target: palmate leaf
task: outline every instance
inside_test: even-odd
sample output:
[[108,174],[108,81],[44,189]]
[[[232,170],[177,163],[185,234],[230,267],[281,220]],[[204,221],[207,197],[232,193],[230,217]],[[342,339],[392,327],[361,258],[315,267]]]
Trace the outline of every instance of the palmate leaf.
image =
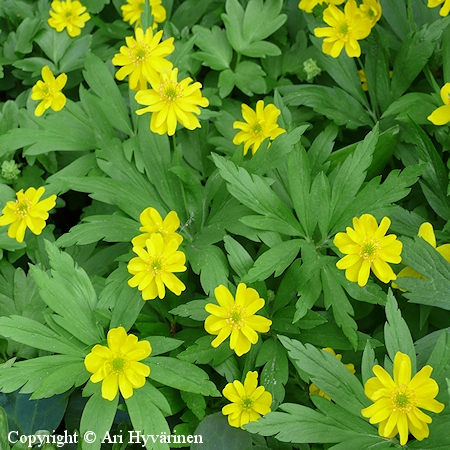
[[262,177],[249,174],[244,168],[236,166],[233,162],[226,159],[218,155],[212,154],[213,159],[220,172],[221,176],[227,181],[227,188],[232,195],[246,206],[258,213],[280,223],[283,227],[285,233],[294,236],[302,236],[300,227],[297,221],[289,209],[279,198]]
[[223,70],[229,68],[233,53],[232,49],[227,39],[225,30],[222,29],[217,26],[213,26],[210,30],[200,25],[193,26],[193,32],[196,36],[195,45],[203,51],[194,53],[193,57],[202,61],[202,64],[211,68],[214,70]]
[[402,262],[415,270],[426,278],[400,277],[396,281],[399,287],[407,291],[403,295],[413,303],[417,303],[441,308],[446,310],[450,310],[450,302],[448,293],[450,292],[450,264],[429,244],[423,239],[415,236],[414,240],[407,238],[402,238],[403,243]]

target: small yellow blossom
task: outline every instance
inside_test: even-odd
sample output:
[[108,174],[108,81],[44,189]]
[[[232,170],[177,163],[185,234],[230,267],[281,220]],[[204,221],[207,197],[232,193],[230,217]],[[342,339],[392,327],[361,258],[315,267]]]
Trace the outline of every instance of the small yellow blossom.
[[[309,390],[310,394],[315,394],[325,398],[329,400],[331,400],[332,399],[321,390],[313,383],[311,383],[309,387]],[[336,354],[334,350],[332,348],[326,347],[328,348],[322,348],[322,350],[327,352],[331,354],[337,358],[340,362],[342,359],[342,355],[340,354]],[[344,365],[353,375],[355,373],[355,369],[353,364],[351,363],[349,363]]]
[[[434,248],[450,263],[450,244],[444,244],[436,248],[436,240],[434,232],[433,227],[430,223],[426,222],[419,227],[418,236],[423,238],[427,242]],[[409,266],[407,266],[400,271],[397,275],[397,278],[407,277],[426,278],[420,274]],[[396,283],[392,283],[392,288],[399,288]]]
[[248,288],[244,283],[240,283],[237,288],[235,299],[230,291],[223,285],[218,286],[214,291],[215,297],[219,305],[210,303],[205,306],[206,311],[210,314],[205,321],[205,330],[210,334],[218,336],[212,341],[212,346],[216,348],[231,335],[230,342],[230,347],[239,356],[241,356],[249,351],[252,344],[256,344],[258,340],[258,336],[257,332],[268,332],[273,321],[261,316],[255,315],[265,304],[264,299],[260,298],[258,292],[252,288]]
[[56,112],[61,110],[66,105],[66,97],[61,91],[64,87],[67,81],[67,75],[64,73],[60,74],[56,79],[48,66],[44,66],[42,69],[41,74],[43,81],[39,79],[32,89],[31,98],[33,100],[42,100],[35,109],[35,116],[40,117],[49,107]]
[[159,78],[159,73],[164,69],[170,69],[174,65],[165,58],[174,51],[173,37],[160,42],[164,31],[158,31],[154,36],[151,28],[147,29],[145,33],[141,28],[136,28],[135,33],[135,37],[129,36],[125,37],[126,45],[120,47],[120,52],[113,57],[112,63],[117,66],[123,66],[116,72],[116,78],[121,81],[128,75],[130,89],[135,91],[147,88],[147,83],[155,83]]
[[314,7],[318,5],[323,3],[328,4],[341,5],[346,0],[301,0],[298,5],[299,9],[303,10],[308,13],[312,13]]
[[361,83],[362,90],[366,92],[368,91],[367,78],[364,70],[360,69],[362,70],[358,70],[358,75],[360,79]]
[[245,122],[237,121],[233,122],[233,128],[242,130],[234,136],[233,143],[238,145],[244,142],[244,155],[246,155],[250,147],[252,147],[252,154],[256,153],[263,141],[267,138],[273,140],[287,131],[278,126],[277,120],[281,112],[275,105],[271,104],[264,106],[264,100],[258,100],[255,111],[245,104],[242,104],[242,115]]
[[433,8],[443,4],[442,8],[440,10],[439,14],[444,17],[448,15],[450,11],[450,0],[428,0],[428,4],[426,5],[430,8]]
[[161,299],[165,297],[165,287],[177,295],[180,295],[185,289],[185,285],[172,273],[186,271],[185,263],[186,258],[184,253],[177,250],[179,245],[176,239],[172,239],[167,243],[165,243],[162,235],[158,233],[152,233],[145,243],[145,248],[138,246],[134,246],[133,250],[138,256],[130,260],[127,267],[130,274],[135,275],[127,282],[130,287],[137,287],[142,293],[143,300],[154,300],[157,296]]
[[8,201],[2,211],[2,216],[0,216],[0,226],[10,225],[8,229],[8,237],[16,239],[19,243],[23,242],[25,233],[28,227],[34,235],[40,235],[45,226],[50,213],[47,213],[56,205],[56,195],[52,195],[44,200],[39,201],[45,191],[44,186],[37,189],[30,187],[24,193],[22,189],[16,193],[17,201]]
[[336,59],[345,47],[346,52],[349,57],[359,57],[361,53],[361,49],[358,41],[364,39],[370,34],[371,26],[370,20],[361,16],[361,12],[358,7],[355,0],[347,0],[343,12],[332,3],[323,13],[323,20],[330,26],[313,29],[316,37],[325,37],[322,46],[322,51],[326,54],[331,56]]
[[[124,22],[129,22],[131,26],[136,23],[136,25],[141,26],[141,15],[144,10],[144,4],[145,0],[127,0],[126,4],[121,6],[122,13]],[[156,28],[158,23],[163,23],[166,19],[166,10],[162,4],[162,0],[150,0],[151,13],[154,21],[153,28]]]
[[232,402],[222,408],[222,414],[228,416],[228,422],[231,427],[241,428],[246,424],[250,422],[257,421],[261,416],[271,412],[272,396],[270,392],[267,392],[263,386],[258,386],[258,373],[254,371],[247,374],[243,384],[237,380],[227,384],[222,392],[223,396]]
[[50,12],[50,17],[48,21],[49,26],[53,28],[58,32],[62,32],[66,27],[69,37],[75,37],[81,34],[81,28],[84,28],[85,24],[90,18],[89,13],[85,12],[86,8],[77,0],[73,0],[60,1],[56,0],[51,3],[52,10]]
[[[447,124],[450,120],[450,83],[446,83],[441,89],[440,92],[441,98],[444,104],[444,106],[439,107],[429,116],[426,118],[430,121],[435,125],[442,125]],[[449,4],[450,7],[450,1]]]
[[180,221],[176,212],[174,211],[170,211],[163,220],[160,214],[155,208],[149,207],[142,212],[140,216],[140,221],[143,226],[138,229],[144,233],[132,239],[133,246],[145,247],[146,240],[150,238],[151,234],[158,233],[162,235],[165,243],[167,244],[170,240],[175,239],[179,246],[183,240],[182,236],[176,232],[180,225]]
[[379,424],[379,435],[390,439],[400,433],[400,445],[405,445],[408,440],[408,434],[411,433],[419,442],[430,435],[428,425],[433,419],[418,408],[421,408],[438,414],[444,409],[444,405],[435,399],[439,391],[439,387],[435,380],[430,378],[433,368],[428,365],[424,367],[411,379],[412,372],[410,356],[397,351],[394,359],[393,378],[385,369],[378,365],[373,368],[373,372],[376,376],[368,380],[365,384],[365,395],[375,403],[362,410],[360,414],[369,419],[371,424]]
[[353,220],[353,228],[347,227],[345,233],[341,232],[336,235],[334,239],[334,243],[341,253],[346,255],[336,263],[337,268],[345,271],[346,278],[350,281],[357,282],[359,286],[366,286],[371,269],[382,282],[387,283],[397,278],[391,267],[386,263],[401,263],[402,242],[398,241],[396,235],[392,234],[385,236],[391,222],[389,218],[383,217],[379,227],[374,216],[367,214],[363,214],[359,219],[355,217]]
[[137,389],[143,387],[150,372],[150,368],[143,363],[139,362],[150,355],[152,350],[149,342],[144,340],[138,342],[138,338],[132,334],[127,335],[126,330],[122,327],[108,330],[107,339],[107,346],[96,344],[85,358],[84,363],[87,371],[93,374],[89,379],[94,383],[102,382],[102,397],[110,401],[115,399],[119,390],[125,400],[133,395],[133,389]]
[[148,112],[152,113],[150,124],[150,130],[155,133],[160,134],[167,134],[171,136],[175,133],[178,122],[187,129],[191,130],[202,127],[197,117],[201,112],[199,106],[206,107],[209,105],[208,99],[202,96],[201,90],[202,85],[198,82],[191,83],[193,78],[187,77],[178,83],[178,68],[171,70],[163,70],[159,75],[159,79],[151,82],[152,89],[144,90],[139,91],[134,97],[138,103],[147,107],[137,110],[136,114],[141,115]]
[[362,17],[369,19],[372,27],[380,20],[382,13],[382,8],[378,0],[363,0],[363,2],[359,7]]

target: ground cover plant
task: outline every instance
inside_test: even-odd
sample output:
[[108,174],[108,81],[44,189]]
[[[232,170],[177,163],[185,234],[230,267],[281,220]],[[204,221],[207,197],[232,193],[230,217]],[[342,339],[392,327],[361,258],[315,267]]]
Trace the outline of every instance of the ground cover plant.
[[161,449],[277,450],[450,449],[450,202],[449,198],[450,48],[450,0],[19,0],[1,0],[0,13],[0,448]]

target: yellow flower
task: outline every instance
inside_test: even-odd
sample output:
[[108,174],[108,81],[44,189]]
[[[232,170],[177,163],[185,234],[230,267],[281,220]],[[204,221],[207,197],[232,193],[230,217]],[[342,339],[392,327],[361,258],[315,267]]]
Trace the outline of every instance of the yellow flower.
[[66,105],[66,97],[61,91],[64,87],[67,81],[67,75],[64,73],[60,74],[56,79],[48,66],[44,66],[42,69],[41,74],[43,81],[39,79],[32,89],[31,98],[33,100],[42,100],[37,106],[35,110],[35,116],[39,117],[50,107],[56,112],[61,110]]
[[[329,400],[331,400],[332,399],[321,390],[313,383],[311,383],[309,387],[309,390],[310,394],[316,394]],[[322,350],[327,352],[331,354],[337,358],[340,362],[342,359],[342,355],[340,354],[336,354],[334,350],[331,348],[322,348]],[[353,375],[355,373],[355,369],[353,364],[351,363],[349,363],[344,365]]]
[[244,142],[244,155],[246,155],[250,147],[252,147],[252,154],[255,154],[263,141],[267,138],[273,140],[280,135],[287,131],[278,126],[277,119],[281,112],[275,105],[271,104],[264,106],[264,100],[259,100],[256,105],[256,110],[252,110],[248,105],[242,103],[242,116],[246,122],[236,121],[233,124],[233,128],[243,130],[236,134],[233,140],[234,144],[238,145]]
[[232,402],[222,408],[223,415],[227,415],[229,425],[233,427],[239,428],[250,422],[257,421],[261,416],[271,412],[272,397],[271,393],[267,392],[263,386],[258,386],[258,373],[254,371],[247,373],[244,384],[237,380],[227,384],[222,392],[223,396]]
[[48,212],[56,205],[56,195],[52,195],[44,200],[39,201],[45,190],[44,186],[37,189],[30,187],[24,193],[22,189],[16,193],[17,201],[8,201],[2,211],[2,216],[0,216],[0,226],[10,225],[8,231],[8,237],[16,239],[19,243],[23,242],[27,227],[36,235],[40,235],[44,227],[49,216]]
[[365,384],[365,394],[374,404],[362,410],[361,414],[365,417],[370,419],[370,423],[374,424],[379,423],[379,435],[390,439],[400,433],[400,445],[406,445],[409,432],[419,441],[429,436],[428,424],[432,422],[432,418],[422,412],[419,407],[438,414],[444,409],[444,405],[434,399],[438,393],[439,387],[435,380],[430,378],[433,368],[428,365],[424,367],[411,379],[411,361],[409,356],[398,351],[395,356],[393,369],[394,380],[385,369],[378,365],[373,368],[373,372],[376,376],[368,380]]
[[62,32],[67,27],[67,32],[70,37],[75,37],[81,34],[81,28],[84,28],[85,24],[90,18],[89,13],[85,12],[86,8],[77,0],[72,1],[72,0],[61,1],[55,0],[51,4],[50,16],[51,16],[48,20],[48,24],[58,32]]
[[355,217],[353,220],[353,230],[350,226],[346,228],[346,233],[341,232],[336,235],[334,239],[334,243],[341,253],[347,254],[343,258],[336,263],[337,269],[346,270],[345,275],[348,280],[354,282],[358,282],[359,286],[366,286],[368,279],[370,270],[384,283],[395,280],[396,276],[392,269],[387,263],[401,263],[402,242],[398,241],[396,235],[392,234],[385,236],[391,222],[389,218],[385,217],[382,220],[379,227],[375,218],[369,214],[364,214],[359,219]]
[[308,13],[312,13],[314,7],[320,4],[324,3],[328,4],[341,5],[346,0],[301,0],[298,5],[299,9],[306,11]]
[[[145,0],[127,0],[127,4],[121,6],[124,21],[129,22],[132,26],[135,22],[137,25],[141,25],[141,15],[144,9],[144,4]],[[163,23],[166,19],[166,11],[162,4],[162,0],[150,0],[151,12],[154,21],[153,28],[155,28],[158,23]]]
[[[450,120],[450,83],[447,83],[441,88],[440,92],[441,98],[444,104],[444,106],[439,107],[429,116],[426,118],[429,120],[435,125],[442,125],[447,124]],[[450,0],[449,1],[449,8],[450,6]]]
[[361,16],[361,12],[356,4],[355,0],[348,0],[344,8],[343,12],[332,4],[323,12],[323,19],[330,27],[314,28],[314,34],[318,37],[325,37],[322,46],[322,51],[336,59],[340,54],[344,46],[348,57],[359,57],[361,53],[361,49],[358,41],[367,37],[370,33],[371,27],[370,20]]
[[127,76],[129,76],[129,85],[130,89],[135,91],[147,88],[147,83],[156,82],[159,78],[159,73],[164,69],[171,69],[172,63],[165,58],[174,51],[173,37],[161,42],[163,31],[161,30],[154,35],[151,28],[147,29],[145,33],[141,28],[136,28],[135,33],[135,39],[131,36],[126,36],[126,45],[120,47],[120,52],[113,57],[112,63],[117,66],[123,66],[116,72],[116,78],[121,81]]
[[144,233],[138,236],[137,236],[131,241],[134,246],[145,247],[146,240],[150,238],[151,234],[156,233],[161,234],[166,244],[174,238],[179,246],[183,240],[182,236],[176,232],[180,225],[180,221],[176,212],[174,211],[170,211],[163,220],[160,214],[155,208],[149,207],[142,212],[140,216],[140,221],[143,226],[138,229]]
[[428,0],[428,4],[426,5],[430,8],[433,8],[438,6],[444,3],[444,4],[440,10],[439,14],[444,17],[448,15],[450,11],[450,0]]
[[191,130],[201,127],[199,120],[195,115],[201,112],[199,106],[206,107],[209,105],[208,99],[203,97],[200,90],[202,86],[198,81],[191,84],[192,78],[188,77],[179,82],[177,81],[178,73],[178,68],[171,70],[165,70],[160,73],[158,80],[151,81],[152,89],[139,91],[135,96],[136,101],[141,105],[145,105],[148,107],[137,110],[136,114],[141,115],[148,112],[152,113],[150,124],[150,129],[153,133],[174,135],[178,122],[187,129]]
[[166,244],[161,234],[153,233],[145,243],[146,248],[134,245],[133,250],[139,257],[132,258],[127,267],[130,274],[135,275],[127,282],[130,287],[137,287],[142,293],[143,300],[153,300],[158,296],[161,300],[165,295],[165,287],[177,295],[180,295],[183,290],[185,290],[185,285],[172,273],[186,271],[185,263],[186,259],[185,255],[182,251],[177,251],[179,245],[176,239],[172,239]]
[[363,0],[363,2],[359,7],[362,17],[369,19],[372,27],[380,20],[382,13],[382,8],[378,0]]
[[[423,238],[427,242],[441,254],[446,260],[446,261],[450,262],[450,244],[446,244],[436,247],[436,240],[434,232],[433,227],[430,223],[426,222],[419,227],[418,236]],[[404,268],[397,274],[397,278],[403,277],[407,277],[426,278],[420,274],[413,269],[408,266]],[[392,283],[392,288],[399,288],[396,283]]]
[[140,361],[148,357],[152,350],[149,341],[139,341],[135,335],[131,334],[128,335],[123,327],[118,327],[108,331],[107,338],[107,346],[103,346],[98,344],[94,346],[89,354],[85,358],[84,363],[87,371],[93,374],[89,379],[94,383],[102,382],[102,397],[110,401],[114,400],[119,390],[125,400],[133,395],[133,389],[137,389],[143,387],[150,372],[150,368]]
[[219,305],[209,303],[205,307],[206,311],[210,314],[205,321],[205,330],[210,334],[218,336],[212,341],[212,347],[217,348],[231,333],[230,343],[230,347],[239,357],[250,350],[252,344],[256,344],[258,340],[258,336],[257,332],[268,332],[273,321],[261,316],[255,315],[265,304],[264,299],[260,298],[258,292],[252,288],[248,288],[244,283],[240,283],[237,288],[235,299],[229,290],[223,285],[218,286],[214,292],[217,301]]
[[362,90],[366,92],[367,90],[368,92],[367,78],[365,73],[364,70],[360,69],[362,70],[358,70],[358,73],[361,83]]

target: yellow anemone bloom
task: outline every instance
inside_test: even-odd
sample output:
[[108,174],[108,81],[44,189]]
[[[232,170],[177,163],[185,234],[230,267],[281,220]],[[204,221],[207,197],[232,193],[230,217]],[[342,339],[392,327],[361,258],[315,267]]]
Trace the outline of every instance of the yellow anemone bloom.
[[32,89],[31,98],[33,100],[42,100],[35,109],[35,116],[40,117],[49,107],[56,112],[61,110],[66,105],[66,97],[61,91],[64,87],[67,81],[67,75],[64,73],[60,74],[56,79],[48,66],[44,66],[42,69],[41,74],[43,81],[39,79]]
[[439,107],[429,116],[426,118],[429,120],[435,125],[442,125],[447,124],[450,120],[450,83],[446,83],[441,89],[440,92],[441,98],[444,104],[444,106]]
[[358,40],[362,40],[368,36],[372,27],[370,20],[361,16],[361,12],[358,7],[355,0],[348,0],[344,8],[344,12],[331,3],[323,14],[323,20],[330,26],[313,29],[316,37],[325,37],[322,46],[322,51],[336,59],[340,54],[344,46],[348,57],[359,57],[361,53],[361,49]]
[[361,70],[358,70],[358,75],[360,79],[361,83],[362,90],[366,92],[368,91],[367,77],[364,70],[363,69],[359,69]]
[[334,243],[341,253],[346,255],[336,263],[337,268],[345,271],[346,278],[350,281],[357,282],[359,286],[366,286],[371,269],[376,277],[385,283],[396,279],[396,276],[391,267],[386,263],[401,263],[402,242],[398,241],[396,235],[392,234],[385,236],[391,222],[389,218],[383,217],[379,227],[373,215],[365,214],[358,218],[353,218],[353,228],[347,227],[345,233],[341,232],[336,235],[334,239]]
[[186,271],[185,263],[186,258],[184,253],[177,250],[179,246],[177,240],[173,239],[166,244],[161,234],[153,233],[145,243],[145,248],[138,246],[134,246],[133,250],[138,256],[130,260],[127,267],[130,274],[135,275],[127,282],[130,287],[137,287],[142,293],[143,300],[154,300],[157,296],[161,299],[165,297],[165,286],[175,294],[180,295],[185,289],[185,285],[172,273]]
[[0,226],[10,225],[8,229],[8,237],[16,239],[19,243],[23,242],[27,227],[36,235],[40,235],[44,228],[49,215],[49,211],[55,206],[57,196],[53,195],[41,201],[39,201],[45,191],[44,186],[37,189],[30,187],[24,193],[22,189],[16,193],[17,201],[8,201],[2,211],[2,216],[0,216]]
[[[450,244],[444,244],[436,248],[436,240],[434,232],[433,227],[430,223],[426,222],[419,227],[418,236],[423,238],[427,242],[441,254],[446,260],[446,261],[450,262]],[[408,265],[397,274],[397,278],[404,277],[426,278],[410,267]],[[398,288],[398,285],[396,283],[392,283],[392,288]]]
[[271,104],[264,106],[264,100],[259,100],[256,105],[256,111],[245,104],[242,104],[242,116],[246,122],[236,121],[233,124],[233,128],[243,130],[236,134],[233,140],[234,144],[238,145],[244,142],[244,155],[246,155],[250,147],[252,147],[252,154],[256,153],[263,141],[267,138],[273,140],[280,135],[287,131],[278,126],[277,120],[281,112],[275,105]]
[[223,396],[232,402],[222,408],[222,414],[228,416],[229,425],[237,428],[241,427],[250,422],[257,421],[261,416],[271,412],[272,396],[270,392],[267,392],[263,386],[258,386],[258,373],[254,371],[247,374],[243,384],[237,380],[227,384],[222,392]]
[[369,19],[372,28],[380,20],[382,13],[382,9],[381,5],[378,0],[363,0],[363,2],[359,7],[362,17]]
[[206,311],[210,314],[205,321],[204,327],[208,333],[217,336],[212,342],[212,346],[216,348],[231,335],[230,342],[230,347],[239,356],[241,356],[249,351],[252,344],[256,344],[258,340],[258,336],[257,332],[268,332],[273,321],[261,316],[255,315],[265,304],[264,299],[260,298],[258,292],[252,288],[248,288],[244,283],[240,283],[237,288],[235,299],[230,291],[223,284],[217,287],[214,292],[218,305],[210,303],[205,306]]
[[161,42],[163,31],[158,31],[154,36],[152,29],[148,28],[145,33],[141,28],[136,28],[135,33],[135,37],[129,36],[125,37],[126,45],[120,47],[120,52],[113,57],[112,63],[117,66],[122,66],[117,72],[115,76],[120,81],[129,75],[129,85],[130,89],[135,91],[147,88],[147,83],[156,82],[159,78],[159,73],[164,69],[171,69],[172,63],[165,58],[174,51],[173,37]]
[[182,236],[176,232],[180,225],[180,221],[176,212],[171,210],[163,220],[161,216],[155,208],[149,207],[142,212],[140,216],[140,221],[143,226],[138,229],[144,233],[132,239],[133,246],[145,247],[146,240],[150,238],[151,234],[158,233],[163,237],[165,243],[167,244],[170,240],[175,239],[179,246],[183,240]]
[[424,367],[411,379],[412,372],[410,356],[397,351],[394,359],[393,378],[385,369],[378,365],[373,368],[373,372],[376,376],[368,380],[365,384],[365,395],[375,403],[362,410],[361,414],[365,417],[370,419],[370,423],[375,424],[379,423],[379,435],[390,439],[400,433],[400,445],[405,445],[408,440],[409,431],[419,442],[430,435],[428,425],[433,419],[418,408],[421,408],[439,414],[444,408],[443,404],[434,399],[438,395],[439,387],[435,380],[430,378],[433,368],[428,365]]
[[299,9],[303,10],[308,13],[312,13],[314,7],[320,4],[324,3],[328,4],[341,5],[346,0],[301,0],[298,5]]
[[81,28],[84,28],[85,24],[90,18],[89,13],[85,12],[86,8],[77,0],[72,1],[72,0],[61,1],[55,0],[51,4],[50,16],[51,16],[48,20],[48,24],[58,32],[62,32],[66,27],[69,37],[75,37],[81,34]]
[[[331,400],[332,399],[321,390],[313,383],[311,383],[309,387],[309,390],[310,394],[315,394],[325,398],[329,400]],[[337,358],[340,362],[342,359],[342,355],[340,354],[336,354],[334,350],[333,349],[328,347],[329,348],[322,348],[322,350],[327,352],[331,354]],[[344,365],[353,375],[355,373],[355,369],[353,364],[351,363],[349,363]]]
[[[141,24],[141,15],[144,9],[144,4],[145,0],[127,0],[126,4],[121,6],[122,13],[124,22],[129,22],[132,26],[135,22],[139,27]],[[166,19],[166,10],[162,4],[162,0],[150,0],[151,12],[154,21],[153,28],[156,28],[158,23],[163,23]]]
[[426,5],[430,8],[433,8],[443,4],[442,8],[440,10],[439,14],[444,17],[448,15],[450,11],[450,0],[428,0],[428,4]]
[[144,90],[139,91],[134,97],[138,103],[147,107],[137,110],[136,114],[141,115],[148,112],[152,113],[150,124],[150,130],[155,133],[160,134],[167,134],[171,136],[175,133],[178,122],[187,129],[191,130],[202,127],[196,115],[201,113],[199,106],[206,107],[209,105],[208,98],[202,97],[201,90],[202,84],[198,82],[191,83],[193,78],[187,77],[178,83],[178,68],[171,70],[165,70],[160,73],[158,79],[151,82],[152,89]]
[[107,346],[103,346],[98,344],[94,346],[89,354],[85,358],[84,363],[87,371],[93,374],[89,379],[94,383],[102,382],[102,397],[110,401],[114,400],[119,390],[125,400],[133,395],[133,389],[141,388],[145,385],[146,379],[150,373],[150,367],[138,361],[140,361],[148,357],[152,350],[149,341],[139,341],[135,335],[131,334],[128,335],[123,327],[118,327],[108,331],[107,338]]

